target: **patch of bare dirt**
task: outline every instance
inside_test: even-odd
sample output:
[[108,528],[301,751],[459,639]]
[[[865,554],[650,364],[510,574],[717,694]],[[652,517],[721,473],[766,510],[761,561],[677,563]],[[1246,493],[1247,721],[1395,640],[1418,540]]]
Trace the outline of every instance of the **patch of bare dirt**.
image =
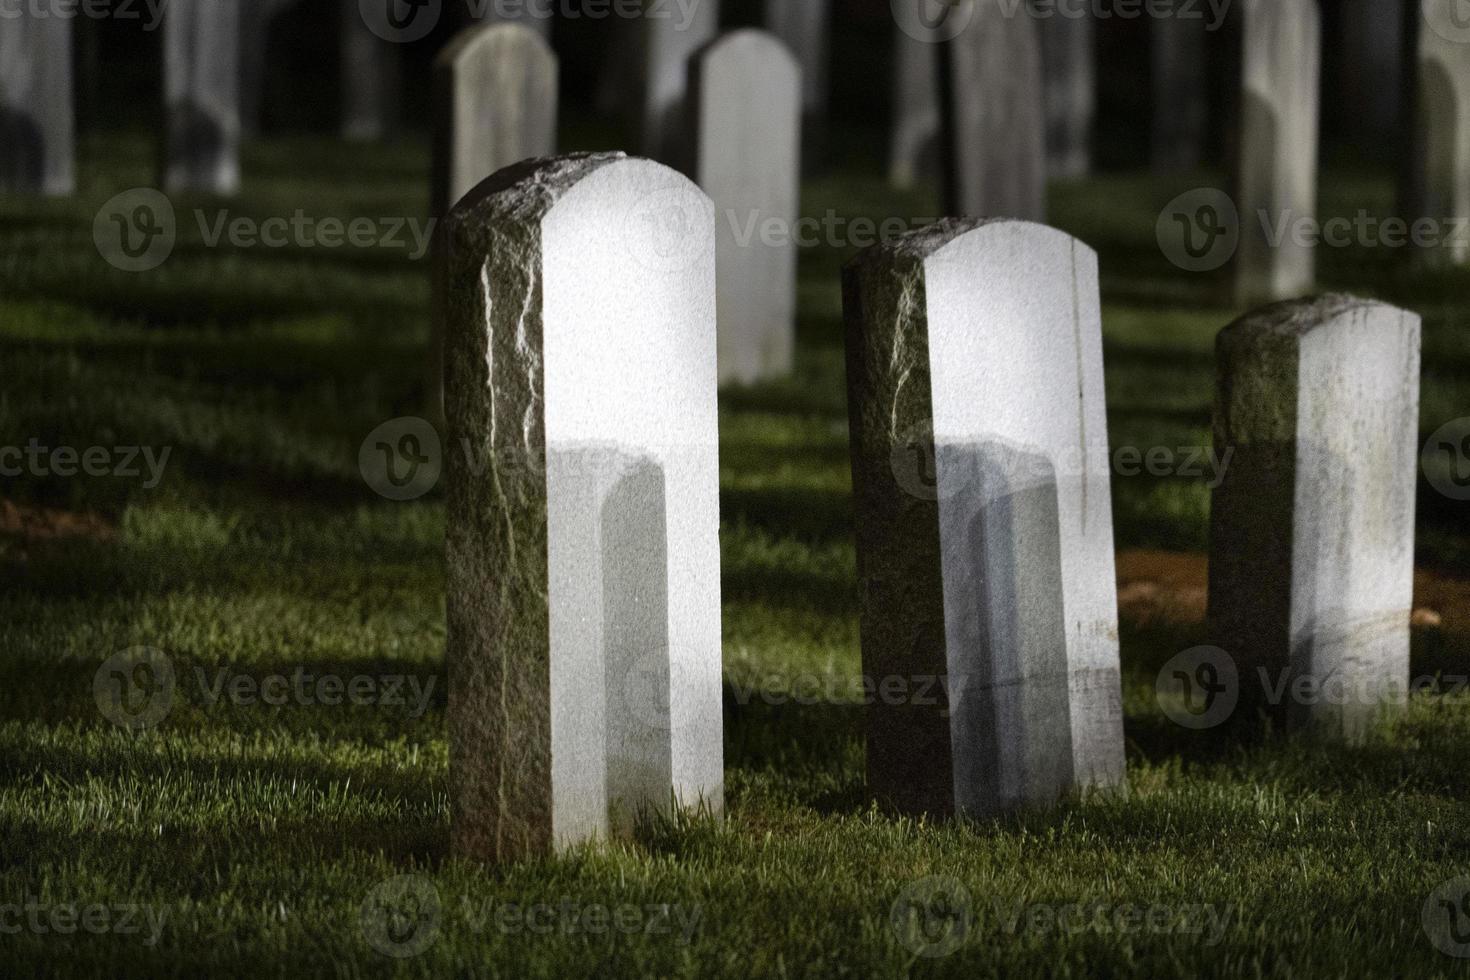
[[[1208,579],[1208,559],[1204,553],[1182,553],[1141,549],[1123,551],[1116,554],[1120,617],[1136,626],[1160,623],[1190,626],[1204,624],[1206,614]],[[1435,572],[1420,570],[1415,575],[1413,622],[1414,628],[1470,631],[1470,580],[1453,579]]]
[[16,503],[7,499],[0,499],[0,536],[19,538],[25,544],[64,539],[83,538],[98,541],[111,541],[115,536],[117,528],[97,514],[75,512]]

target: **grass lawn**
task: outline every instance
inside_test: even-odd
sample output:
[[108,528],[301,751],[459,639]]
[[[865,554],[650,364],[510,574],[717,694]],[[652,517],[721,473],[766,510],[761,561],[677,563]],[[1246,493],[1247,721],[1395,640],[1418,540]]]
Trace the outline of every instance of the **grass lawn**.
[[[1121,622],[1130,791],[989,824],[931,824],[877,813],[863,794],[861,706],[842,696],[860,672],[838,281],[848,249],[817,247],[802,254],[799,370],[789,381],[721,393],[727,818],[650,827],[635,841],[513,867],[485,868],[449,861],[443,669],[442,489],[409,503],[382,499],[361,478],[357,449],[379,423],[421,410],[427,269],[400,248],[207,248],[191,209],[251,216],[422,216],[427,206],[427,154],[409,143],[371,151],[297,137],[249,146],[244,193],[229,202],[175,200],[180,241],[163,266],[137,275],[107,266],[92,242],[95,213],[113,193],[152,182],[151,143],[139,134],[84,143],[81,194],[67,201],[0,200],[0,445],[169,447],[163,478],[0,477],[0,972],[163,976],[232,973],[732,976],[1453,975],[1465,968],[1431,944],[1420,915],[1436,886],[1470,870],[1470,697],[1428,694],[1357,749],[1187,731],[1166,719],[1152,692],[1163,661],[1203,640],[1197,590],[1169,569],[1199,567],[1209,511],[1205,477],[1114,476],[1114,515],[1124,566],[1140,570]],[[1234,317],[1219,277],[1184,274],[1166,262],[1153,238],[1160,206],[1211,175],[1164,182],[1126,173],[1053,188],[1053,221],[1101,252],[1111,442],[1116,447],[1208,447],[1215,332]],[[1324,249],[1323,285],[1380,296],[1424,314],[1423,435],[1470,411],[1470,273],[1408,274],[1388,249]],[[1470,529],[1463,508],[1420,480],[1419,560],[1439,626],[1415,628],[1415,673],[1470,674]],[[92,682],[104,660],[137,645],[165,650],[178,679],[172,709],[152,731],[128,732],[100,714]],[[402,705],[214,704],[217,685],[300,671],[316,676],[404,677],[422,697]],[[439,896],[431,943],[414,957],[390,958],[370,944],[362,907],[400,874]],[[894,194],[876,173],[850,166],[806,185],[803,210],[812,217],[933,216],[932,196]],[[917,956],[890,921],[935,875],[958,880],[970,897],[947,956]],[[1332,169],[1323,182],[1326,214],[1391,207],[1388,175]],[[71,905],[98,927],[64,931]]]

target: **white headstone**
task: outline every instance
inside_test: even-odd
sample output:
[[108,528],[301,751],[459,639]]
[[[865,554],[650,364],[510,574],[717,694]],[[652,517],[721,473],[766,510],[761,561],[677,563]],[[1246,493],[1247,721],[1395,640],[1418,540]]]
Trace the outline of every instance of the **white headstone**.
[[[342,132],[345,139],[356,142],[374,142],[389,136],[397,126],[399,109],[398,91],[401,80],[400,46],[387,12],[378,20],[378,8],[361,0],[342,0],[340,79]],[[409,10],[411,18],[429,15],[416,13],[421,8],[411,4],[401,4]],[[385,0],[385,11],[396,10],[400,0]],[[369,14],[374,18],[372,27],[367,21]]]
[[727,35],[701,51],[695,64],[696,140],[696,179],[715,204],[717,237],[719,368],[721,382],[751,383],[789,373],[793,362],[797,256],[794,230],[799,214],[801,68],[783,44],[771,35],[755,30],[740,30]]
[[[555,154],[558,94],[558,61],[541,34],[519,23],[501,23],[471,27],[461,31],[437,57],[434,69],[435,126],[432,199],[433,215],[441,219],[466,192],[495,172],[516,162]],[[437,419],[442,413],[442,353],[444,320],[441,245],[436,239],[432,290],[431,335],[428,383],[430,414]]]
[[302,0],[241,0],[240,19],[240,115],[242,132],[249,136],[259,131],[264,100],[268,50],[271,30],[277,17]]
[[[1236,271],[1237,299],[1241,304],[1295,298],[1311,290],[1315,279],[1315,254],[1310,240],[1292,233],[1293,227],[1316,218],[1320,59],[1320,13],[1317,0],[1246,0],[1244,13],[1240,160],[1237,178],[1237,206],[1242,224]],[[1288,232],[1273,244],[1273,230],[1284,226]]]
[[909,812],[963,812],[983,817],[1053,800],[1078,788],[1118,786],[1124,773],[1116,593],[1096,255],[1082,243],[1045,226],[1010,220],[948,219],[862,253],[844,271],[844,297],[859,571],[862,593],[863,676],[885,695],[870,702],[867,732],[868,779],[876,797]]
[[39,17],[21,8],[12,16],[0,16],[0,191],[65,195],[74,191],[74,118],[72,72],[72,20],[58,16]]
[[765,26],[796,56],[801,68],[803,132],[815,136],[823,131],[827,104],[828,71],[831,0],[765,0]]
[[1006,0],[973,0],[973,13],[965,27],[948,45],[948,77],[941,71],[941,83],[950,86],[948,96],[940,98],[942,107],[948,102],[952,113],[945,166],[947,176],[946,209],[949,214],[977,217],[1007,217],[1038,221],[1045,217],[1046,186],[1045,131],[1042,73],[1038,22]]
[[1204,159],[1208,113],[1206,21],[1182,15],[1189,12],[1188,0],[1182,0],[1171,9],[1171,16],[1154,18],[1150,21],[1151,85],[1151,163],[1155,173],[1170,174],[1194,170]]
[[170,0],[164,12],[164,86],[167,117],[162,180],[165,191],[199,191],[220,194],[234,193],[240,184],[239,151],[239,0]]
[[[1407,685],[1418,448],[1420,317],[1383,304],[1336,295],[1275,305],[1256,311],[1221,331],[1215,347],[1219,381],[1215,412],[1215,451],[1229,463],[1212,499],[1209,616],[1212,641],[1235,659],[1244,704],[1274,713],[1289,725],[1317,727],[1328,734],[1353,738]],[[1270,690],[1294,693],[1272,704]]]
[[507,860],[624,832],[640,811],[667,812],[670,802],[722,810],[723,776],[713,208],[696,186],[667,167],[617,154],[582,154],[516,164],[484,182],[458,203],[447,224],[449,307],[446,385],[450,454],[447,472],[449,734],[454,853],[475,860]]
[[893,115],[889,169],[889,182],[899,189],[911,189],[921,177],[932,177],[938,170],[940,119],[938,84],[939,61],[935,42],[919,39],[901,29],[894,32]]
[[1091,170],[1093,126],[1096,109],[1095,21],[1086,6],[1059,5],[1050,15],[1040,19],[1044,76],[1048,171],[1054,177],[1075,178],[1084,176]]
[[644,155],[674,165],[688,165],[688,123],[687,88],[691,59],[696,51],[715,37],[719,26],[719,0],[698,0],[686,6],[659,3],[649,4],[639,22],[643,35],[641,78],[642,100],[641,143]]
[[1406,220],[1429,218],[1450,232],[1436,237],[1433,247],[1420,251],[1417,257],[1428,264],[1463,263],[1470,257],[1470,245],[1464,233],[1454,233],[1454,228],[1470,223],[1470,44],[1452,39],[1426,25],[1450,23],[1459,0],[1422,0],[1425,23],[1418,37],[1415,128],[1407,164],[1413,171],[1406,175],[1404,210]]

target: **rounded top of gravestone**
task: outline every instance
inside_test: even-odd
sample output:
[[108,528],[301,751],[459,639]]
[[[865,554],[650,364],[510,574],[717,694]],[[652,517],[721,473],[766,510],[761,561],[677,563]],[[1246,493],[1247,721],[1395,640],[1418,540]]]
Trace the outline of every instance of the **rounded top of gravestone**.
[[1018,219],[949,217],[862,250],[846,265],[849,270],[859,271],[875,265],[890,267],[896,265],[919,264],[937,255],[960,238],[975,232],[1002,233],[1017,239],[1028,239],[1035,242],[1066,241],[1091,251],[1089,247],[1063,232],[1044,224]]
[[1246,314],[1221,330],[1217,341],[1222,349],[1261,342],[1278,341],[1294,342],[1316,330],[1328,328],[1348,316],[1377,312],[1388,312],[1399,318],[1411,314],[1391,305],[1342,293],[1334,293],[1319,296],[1278,302],[1261,307]]
[[435,57],[435,68],[452,68],[467,58],[479,55],[482,49],[508,44],[520,44],[551,59],[555,56],[548,42],[540,31],[515,21],[473,25],[457,32]]
[[[714,206],[708,197],[683,174],[660,163],[616,152],[570,154],[529,160],[502,169],[475,186],[452,209],[446,221],[445,238],[450,248],[489,253],[493,240],[514,241],[528,229],[540,226],[560,201],[581,182],[597,173],[616,181],[626,181],[632,188],[636,202],[623,210],[599,216],[606,221],[606,237],[622,244],[650,273],[671,273],[693,268],[714,249],[713,234],[691,240],[689,230],[713,224]],[[527,238],[526,247],[540,248]]]
[[779,59],[799,76],[801,71],[800,63],[789,47],[773,33],[758,28],[748,27],[726,32],[701,46],[694,55],[694,63],[702,62],[711,57],[730,55],[747,55],[758,52],[762,56]]

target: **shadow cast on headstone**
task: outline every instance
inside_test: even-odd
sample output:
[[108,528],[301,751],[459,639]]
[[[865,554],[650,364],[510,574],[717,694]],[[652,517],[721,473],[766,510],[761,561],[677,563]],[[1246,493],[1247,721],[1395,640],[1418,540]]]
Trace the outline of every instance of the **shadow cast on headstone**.
[[1048,456],[997,440],[982,443],[940,444],[935,451],[943,483],[939,509],[945,580],[949,687],[956,807],[968,815],[983,818],[1057,800],[1071,791],[1074,775],[1057,474]]

